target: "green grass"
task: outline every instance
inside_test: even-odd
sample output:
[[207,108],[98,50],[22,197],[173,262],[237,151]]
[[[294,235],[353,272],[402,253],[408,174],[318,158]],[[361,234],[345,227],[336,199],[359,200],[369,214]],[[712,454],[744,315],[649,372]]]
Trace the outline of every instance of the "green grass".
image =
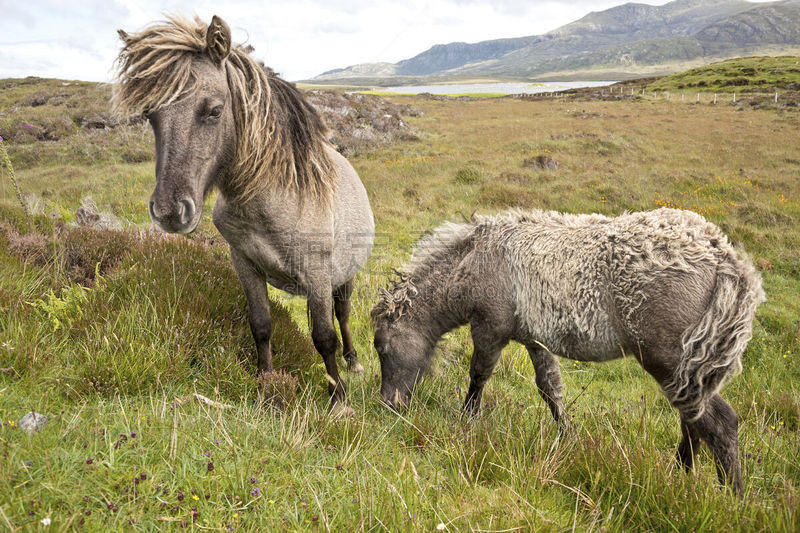
[[697,90],[705,92],[741,93],[756,92],[771,92],[788,89],[797,91],[800,87],[800,57],[792,56],[771,57],[765,56],[730,59],[707,65],[664,77],[649,85],[648,89],[652,91],[668,91]]
[[[324,368],[310,344],[303,301],[272,290],[276,361],[300,379],[300,399],[281,413],[259,402],[245,300],[228,260],[226,247],[206,216],[192,237],[162,238],[144,231],[148,224],[144,204],[153,184],[153,161],[125,163],[112,156],[69,162],[64,138],[45,151],[35,143],[11,145],[12,158],[45,153],[39,164],[17,166],[21,190],[38,195],[37,240],[25,240],[25,217],[4,174],[0,183],[0,459],[0,528],[34,530],[45,517],[56,530],[190,529],[432,531],[441,523],[446,530],[797,531],[800,505],[800,385],[800,184],[794,177],[800,168],[795,149],[800,127],[792,115],[746,108],[681,106],[649,101],[436,101],[394,96],[425,111],[412,121],[422,137],[350,159],[367,185],[379,233],[371,259],[357,279],[352,320],[354,339],[366,371],[363,376],[345,375],[356,418],[336,421],[328,418]],[[697,210],[721,227],[761,265],[768,301],[760,307],[742,372],[722,392],[739,414],[745,499],[740,501],[719,487],[709,453],[702,451],[695,472],[685,475],[674,463],[679,421],[652,379],[631,359],[601,364],[561,362],[572,428],[560,436],[536,390],[532,368],[523,348],[509,345],[486,389],[484,413],[474,420],[460,416],[471,348],[468,329],[458,329],[441,343],[434,367],[401,417],[379,403],[380,368],[372,347],[369,314],[377,290],[408,257],[413,241],[443,221],[515,206],[613,214],[665,205]],[[64,228],[86,194],[132,225],[126,233]],[[51,417],[43,432],[28,436],[15,423],[31,409]],[[544,153],[559,163],[558,171],[523,167],[524,161]],[[233,407],[221,410],[195,402],[174,402],[196,392]]]

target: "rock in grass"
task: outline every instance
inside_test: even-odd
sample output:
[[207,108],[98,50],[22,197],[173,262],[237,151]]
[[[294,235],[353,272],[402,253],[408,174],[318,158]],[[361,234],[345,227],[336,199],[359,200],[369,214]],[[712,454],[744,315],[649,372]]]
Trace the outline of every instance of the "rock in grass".
[[87,227],[95,229],[103,229],[118,230],[122,229],[122,223],[117,217],[109,213],[100,212],[96,204],[90,196],[83,197],[81,206],[75,212],[75,224],[82,227]]
[[21,418],[18,423],[18,427],[19,427],[29,433],[33,433],[43,429],[49,418],[44,415],[34,412],[30,412]]
[[529,167],[542,170],[558,170],[559,166],[557,162],[549,155],[538,155],[534,158],[526,159],[523,163],[523,167]]

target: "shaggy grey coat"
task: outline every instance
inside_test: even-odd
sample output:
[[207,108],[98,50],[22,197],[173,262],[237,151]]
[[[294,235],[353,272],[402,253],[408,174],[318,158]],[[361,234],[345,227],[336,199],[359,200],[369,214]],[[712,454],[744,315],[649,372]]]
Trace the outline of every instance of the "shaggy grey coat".
[[156,142],[156,185],[148,205],[152,221],[165,231],[187,233],[193,231],[201,220],[204,202],[212,188],[220,191],[213,212],[213,222],[230,245],[232,261],[247,298],[249,322],[258,354],[257,372],[273,372],[271,343],[272,326],[267,284],[307,297],[312,329],[312,339],[325,364],[334,415],[351,413],[336,360],[339,343],[333,316],[339,322],[344,356],[351,371],[363,372],[354,347],[349,323],[354,277],[367,261],[373,244],[374,222],[366,191],[352,165],[329,144],[323,120],[299,90],[249,55],[248,48],[232,44],[229,26],[216,15],[209,24],[176,16],[133,35],[120,31],[123,46],[118,58],[119,73],[114,95],[115,107],[120,114],[145,113],[153,129]]
[[408,268],[390,291],[384,291],[373,313],[383,374],[382,395],[391,406],[406,401],[420,372],[426,368],[436,342],[444,332],[470,322],[475,349],[470,373],[473,380],[464,407],[477,409],[483,387],[506,343],[513,339],[527,346],[536,369],[538,386],[557,420],[563,411],[560,378],[553,354],[584,361],[604,361],[632,353],[660,384],[669,400],[681,413],[685,439],[679,454],[685,465],[702,438],[716,440],[722,477],[731,477],[736,489],[740,490],[735,413],[717,394],[724,383],[741,370],[741,356],[749,340],[756,306],[764,299],[760,279],[751,262],[733,248],[719,228],[693,212],[667,209],[608,217],[600,215],[576,215],[539,211],[510,211],[494,216],[480,216],[465,224],[446,223],[418,244]]

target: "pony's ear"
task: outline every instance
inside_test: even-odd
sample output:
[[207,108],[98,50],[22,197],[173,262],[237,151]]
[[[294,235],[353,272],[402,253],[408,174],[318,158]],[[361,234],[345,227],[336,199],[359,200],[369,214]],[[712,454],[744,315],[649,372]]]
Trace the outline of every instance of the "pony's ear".
[[120,39],[126,44],[127,44],[130,38],[129,34],[123,30],[118,28],[117,32]]
[[220,64],[227,57],[230,52],[231,46],[231,34],[229,26],[218,16],[214,15],[208,27],[206,37],[207,50],[210,57],[216,64]]

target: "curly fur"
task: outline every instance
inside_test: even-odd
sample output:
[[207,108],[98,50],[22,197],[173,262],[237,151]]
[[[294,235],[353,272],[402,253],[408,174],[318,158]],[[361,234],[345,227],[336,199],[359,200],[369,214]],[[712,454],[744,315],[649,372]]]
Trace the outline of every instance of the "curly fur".
[[[692,421],[702,415],[707,402],[727,380],[741,370],[741,356],[751,336],[755,307],[764,299],[760,278],[744,254],[736,251],[718,227],[693,212],[670,209],[661,209],[611,218],[596,214],[577,215],[552,212],[511,210],[494,216],[477,216],[467,223],[447,223],[419,242],[402,278],[388,291],[383,292],[372,318],[393,321],[412,310],[430,307],[466,316],[462,301],[447,301],[461,283],[488,284],[493,276],[508,276],[515,317],[515,336],[546,347],[553,353],[579,360],[606,360],[622,356],[622,350],[677,351],[677,363],[671,377],[661,382],[669,401]],[[428,299],[416,298],[432,275],[437,279],[429,283],[448,288]],[[469,276],[482,269],[486,274]]]

